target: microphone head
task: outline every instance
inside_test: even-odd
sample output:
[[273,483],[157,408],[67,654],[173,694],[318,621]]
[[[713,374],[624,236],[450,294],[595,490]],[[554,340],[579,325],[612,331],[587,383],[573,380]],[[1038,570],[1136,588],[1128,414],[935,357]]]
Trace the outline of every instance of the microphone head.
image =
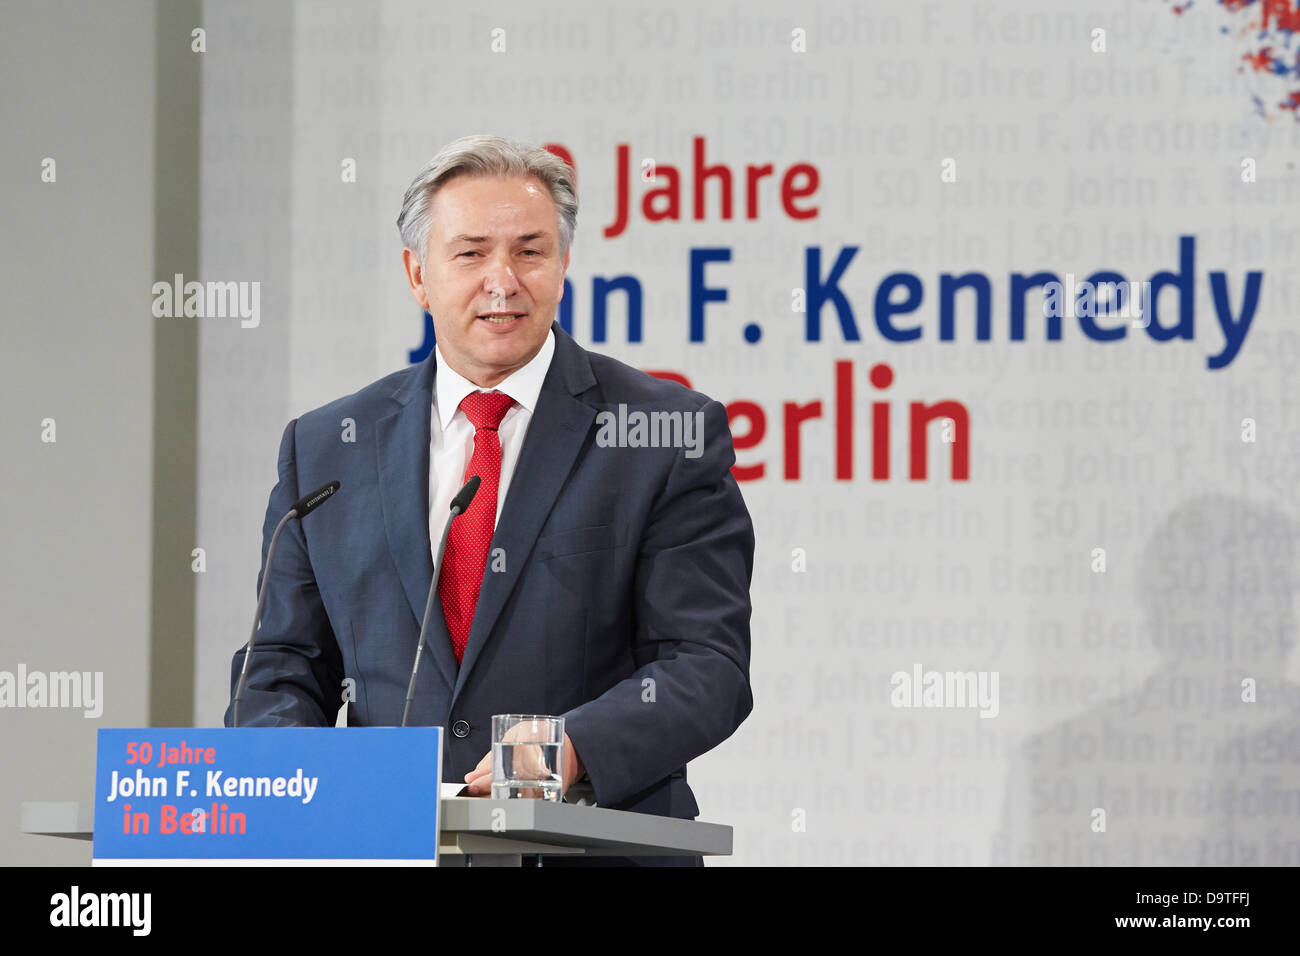
[[294,503],[291,510],[295,511],[300,520],[332,497],[341,487],[340,482],[336,480],[329,483],[304,496]]
[[473,475],[466,483],[453,499],[449,509],[455,514],[460,514],[465,512],[474,498],[481,483],[480,475]]

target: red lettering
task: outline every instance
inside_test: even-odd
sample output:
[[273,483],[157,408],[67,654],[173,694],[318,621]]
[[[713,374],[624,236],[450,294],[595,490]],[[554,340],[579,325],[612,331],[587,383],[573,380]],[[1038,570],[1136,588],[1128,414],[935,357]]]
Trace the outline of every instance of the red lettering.
[[[729,403],[726,407],[729,426],[732,432],[734,449],[738,452],[756,447],[763,440],[766,429],[766,416],[761,406],[755,402],[742,400]],[[765,464],[760,462],[753,465],[743,466],[735,463],[731,470],[737,482],[760,479],[765,475]],[[747,419],[750,427],[743,434],[737,435],[733,423],[737,419]]]
[[[658,181],[661,176],[666,180],[666,184],[658,188],[650,190],[644,195],[642,202],[642,212],[647,221],[652,222],[670,219],[675,221],[680,219],[680,174],[674,166],[665,164],[654,167],[654,181]],[[659,210],[654,207],[654,201],[660,197],[665,198],[667,202],[665,209]]]
[[763,177],[773,175],[773,164],[765,164],[761,166],[747,165],[746,200],[746,219],[754,220],[758,218],[758,180]]
[[704,160],[705,140],[703,136],[696,136],[693,141],[694,175],[693,184],[694,206],[694,218],[701,221],[705,219],[705,180],[712,177],[719,177],[721,181],[722,220],[732,219],[732,173],[725,163],[707,167]]
[[[794,200],[808,196],[815,192],[819,185],[819,173],[817,168],[807,163],[801,163],[793,166],[786,172],[782,180],[781,195],[783,207],[788,216],[794,219],[804,220],[816,217],[820,207],[814,206],[803,209],[797,208],[794,204]],[[798,175],[806,178],[807,184],[801,187],[796,187],[793,182]]]
[[[738,177],[730,164],[723,162],[710,165],[706,160],[706,137],[696,135],[692,140],[692,166],[691,170],[692,212],[695,221],[704,221],[707,217],[706,187],[710,180],[717,180],[719,220],[733,220],[733,204]],[[681,221],[682,175],[677,165],[660,162],[653,165],[653,177],[644,181],[654,185],[641,196],[641,212],[647,222]],[[781,175],[779,188],[781,207],[790,218],[800,221],[815,218],[820,212],[818,205],[802,205],[798,201],[812,197],[820,186],[820,173],[812,163],[802,162],[791,166]],[[643,161],[634,170],[630,144],[621,143],[616,146],[614,180],[614,220],[602,230],[605,238],[615,238],[626,231],[633,206],[631,194],[633,178],[640,180]],[[762,179],[777,175],[773,163],[744,165],[745,218],[752,221],[760,217],[759,185]],[[574,167],[568,151],[554,143],[545,147]]]
[[852,438],[853,410],[852,361],[837,361],[836,366],[836,417],[835,430],[836,452],[836,480],[851,480],[853,476],[853,442]]
[[[946,429],[951,421],[952,434],[951,473],[952,481],[970,480],[970,412],[964,404],[949,398],[932,405],[913,401],[910,406],[909,451],[909,476],[912,481],[928,480],[928,423],[941,419]],[[837,360],[834,371],[834,433],[835,479],[854,480],[854,363],[850,360]],[[783,479],[790,481],[802,480],[802,424],[824,416],[821,398],[805,403],[789,401],[783,403]],[[725,405],[734,450],[737,454],[758,448],[766,438],[767,417],[764,407],[756,400],[738,399]],[[871,402],[871,480],[886,481],[891,479],[891,403],[887,400]],[[730,471],[737,482],[766,478],[766,461],[734,463]],[[894,384],[895,372],[883,361],[872,366],[867,376],[872,388],[883,392]],[[646,374],[693,388],[690,377],[673,370],[646,370]]]
[[802,406],[792,402],[784,403],[785,422],[784,431],[784,443],[785,463],[784,476],[786,480],[799,480],[801,473],[801,442],[800,429],[803,422],[810,419],[820,418],[822,414],[822,402],[818,400]]
[[[890,476],[890,421],[889,414],[890,406],[888,402],[874,402],[872,406],[872,433],[873,437],[872,454],[872,480],[888,480]],[[893,382],[893,372],[889,365],[881,363],[873,367],[868,375],[873,387],[882,390],[888,388]]]
[[954,424],[951,476],[954,481],[969,481],[969,413],[964,405],[954,400],[947,400],[928,406],[920,402],[911,402],[911,429],[910,436],[911,450],[910,477],[912,481],[925,480],[927,476],[927,425],[936,419],[951,419]]

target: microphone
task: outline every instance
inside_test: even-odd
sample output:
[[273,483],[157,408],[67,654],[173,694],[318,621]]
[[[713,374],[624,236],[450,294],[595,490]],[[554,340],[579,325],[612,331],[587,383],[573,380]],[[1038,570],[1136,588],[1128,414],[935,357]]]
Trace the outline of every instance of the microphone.
[[481,483],[481,477],[475,474],[466,483],[453,499],[450,505],[450,516],[445,526],[435,562],[415,658],[412,670],[402,718],[401,727],[406,727],[415,690],[419,664],[424,647],[438,589],[439,575],[453,520],[469,507]]
[[300,520],[312,511],[321,506],[325,501],[339,490],[341,482],[334,481],[304,496],[294,503],[291,510]]
[[250,661],[266,598],[271,565],[280,533],[289,520],[296,517],[301,519],[331,498],[342,487],[337,479],[297,500],[275,527],[268,549],[254,620],[233,702],[232,726],[237,728],[239,724],[239,710],[248,678]]

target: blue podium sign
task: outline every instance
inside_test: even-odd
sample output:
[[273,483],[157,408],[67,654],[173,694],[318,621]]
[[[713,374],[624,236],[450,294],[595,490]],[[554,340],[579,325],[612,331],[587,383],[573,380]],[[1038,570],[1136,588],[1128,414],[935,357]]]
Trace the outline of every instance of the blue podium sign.
[[100,729],[98,735],[93,851],[95,864],[222,861],[259,862],[294,861],[306,863],[355,862],[436,864],[440,823],[442,728],[406,728]]

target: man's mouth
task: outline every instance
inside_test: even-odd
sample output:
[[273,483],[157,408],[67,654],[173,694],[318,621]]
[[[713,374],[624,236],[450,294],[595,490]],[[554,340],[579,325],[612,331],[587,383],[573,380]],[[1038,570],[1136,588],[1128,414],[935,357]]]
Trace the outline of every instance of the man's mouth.
[[489,322],[493,324],[508,324],[522,317],[527,313],[515,312],[497,312],[495,313],[480,314],[478,318]]

